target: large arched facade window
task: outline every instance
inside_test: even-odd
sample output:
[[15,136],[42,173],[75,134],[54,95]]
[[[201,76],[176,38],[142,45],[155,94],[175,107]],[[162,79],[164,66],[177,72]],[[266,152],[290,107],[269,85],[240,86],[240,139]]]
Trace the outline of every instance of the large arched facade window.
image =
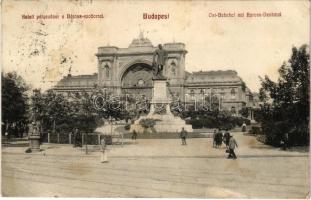
[[134,63],[126,68],[126,70],[122,73],[121,80],[122,93],[125,94],[129,94],[133,95],[136,97],[143,95],[141,94],[145,95],[146,99],[151,99],[152,95],[152,87],[153,89],[152,81],[153,75],[152,66],[148,64],[144,63]]

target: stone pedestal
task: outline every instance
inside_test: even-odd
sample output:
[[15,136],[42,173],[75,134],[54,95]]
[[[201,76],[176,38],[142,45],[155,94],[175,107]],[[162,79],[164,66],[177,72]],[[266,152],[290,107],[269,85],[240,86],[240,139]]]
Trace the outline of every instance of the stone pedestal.
[[36,152],[40,151],[40,135],[31,135],[30,134],[29,139],[30,148],[32,152]]
[[[142,116],[137,120],[131,126],[130,132],[135,130],[138,134],[144,132],[144,128],[139,124],[140,120],[145,119],[155,119],[156,123],[153,130],[159,133],[173,133],[180,132],[183,128],[189,132],[193,132],[192,126],[187,124],[179,117],[173,115],[170,110],[170,101],[168,97],[167,80],[162,78],[158,79],[153,79],[153,87],[151,104],[150,111],[147,116]],[[159,113],[156,111],[159,107],[163,108],[163,112]]]
[[35,123],[33,123],[30,128],[30,135],[28,136],[30,148],[31,150],[31,152],[36,152],[40,151],[40,134],[38,130],[38,128]]

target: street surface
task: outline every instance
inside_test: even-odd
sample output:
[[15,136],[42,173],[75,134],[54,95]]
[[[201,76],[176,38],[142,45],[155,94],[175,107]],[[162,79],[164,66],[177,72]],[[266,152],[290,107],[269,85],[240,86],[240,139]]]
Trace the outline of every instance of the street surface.
[[241,133],[233,133],[240,147],[236,150],[237,160],[226,159],[225,148],[216,149],[212,148],[212,138],[205,138],[187,139],[187,145],[182,146],[180,139],[151,139],[125,140],[123,146],[119,145],[108,146],[108,163],[100,163],[99,146],[88,146],[89,153],[85,155],[85,149],[73,148],[69,145],[51,144],[42,145],[43,152],[28,154],[24,153],[26,146],[12,147],[2,147],[2,196],[77,197],[144,197],[227,198],[306,198],[309,194],[309,164],[308,149],[293,149],[289,151],[285,151],[261,144],[253,136],[246,136]]

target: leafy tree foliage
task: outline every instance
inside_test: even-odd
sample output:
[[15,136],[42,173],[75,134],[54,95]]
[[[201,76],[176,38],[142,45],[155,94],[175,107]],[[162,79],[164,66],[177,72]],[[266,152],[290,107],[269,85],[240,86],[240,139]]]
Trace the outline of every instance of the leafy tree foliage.
[[[91,95],[85,92],[79,93],[69,93],[68,96],[54,92],[53,90],[49,90],[43,93],[39,90],[35,90],[31,98],[31,110],[33,114],[32,119],[41,122],[44,131],[62,133],[68,133],[72,131],[76,128],[84,132],[93,132],[95,128],[103,124],[105,120],[121,120],[129,117],[129,113],[124,109],[124,104],[120,102],[120,99],[114,97],[109,94],[105,95],[98,91]],[[94,97],[99,97],[96,102],[97,106],[94,105]]]
[[261,80],[260,99],[264,101],[264,105],[255,114],[256,120],[261,122],[263,133],[266,134],[268,143],[274,145],[279,145],[286,132],[289,136],[289,141],[291,145],[304,145],[309,144],[309,127],[308,129],[309,121],[309,100],[310,80],[309,76],[310,70],[310,58],[307,45],[303,45],[299,49],[295,47],[292,48],[292,54],[288,62],[284,62],[282,66],[279,69],[279,77],[276,82],[272,81],[267,75]]
[[97,124],[97,118],[96,111],[93,106],[91,99],[86,92],[81,95],[77,95],[69,97],[66,97],[62,94],[56,94],[53,90],[49,90],[43,93],[39,90],[34,92],[31,98],[32,99],[31,108],[33,115],[33,120],[41,122],[44,131],[57,132],[69,132],[76,128],[86,132],[91,132],[96,128]]
[[185,111],[182,113],[182,117],[186,119],[186,123],[191,124],[194,129],[207,128],[215,128],[226,129],[228,130],[233,128],[237,126],[242,126],[243,123],[250,124],[250,120],[240,117],[232,116],[232,113],[228,111],[213,111],[197,110],[199,111],[192,110],[188,110],[190,111]]
[[100,91],[96,92],[96,94],[101,98],[98,98],[96,102],[98,109],[96,109],[97,114],[102,118],[106,119],[110,119],[119,120],[128,119],[135,116],[137,109],[133,107],[132,109],[130,105],[129,110],[131,110],[131,115],[127,110],[125,101],[127,101],[127,104],[133,104],[134,99],[133,99],[129,97],[127,99],[124,97],[114,96],[111,94],[104,94]]
[[29,86],[26,83],[21,76],[14,72],[9,72],[11,73],[1,74],[2,78],[2,126],[3,134],[7,126],[9,130],[9,134],[13,133],[16,134],[19,132],[23,132],[26,127],[27,123],[27,110],[28,106],[27,101],[28,100],[27,91],[29,90]]
[[240,111],[239,109],[239,113],[242,114],[240,115],[246,118],[249,116],[249,111],[250,113],[249,109],[251,109],[247,107],[243,107]]

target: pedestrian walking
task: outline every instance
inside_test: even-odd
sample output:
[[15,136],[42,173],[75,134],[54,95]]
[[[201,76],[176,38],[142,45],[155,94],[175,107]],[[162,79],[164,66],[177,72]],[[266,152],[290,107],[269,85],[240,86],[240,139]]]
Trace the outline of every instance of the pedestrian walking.
[[230,136],[230,134],[228,130],[227,129],[224,135],[224,142],[227,148],[228,148],[229,144]]
[[242,132],[246,132],[246,126],[245,122],[243,122],[242,127]]
[[216,141],[217,129],[214,129],[213,136],[213,148],[217,147],[216,146]]
[[77,127],[74,131],[74,147],[82,147],[82,140],[80,132],[78,128]]
[[132,140],[136,140],[137,138],[137,133],[134,129],[132,135]]
[[108,162],[107,156],[106,143],[105,138],[103,137],[100,142],[101,146],[101,160],[100,158],[101,163],[105,163]]
[[283,150],[287,150],[289,147],[289,138],[288,133],[285,133],[283,136],[283,138],[281,142],[283,144],[282,147],[283,145]]
[[233,158],[233,159],[237,159],[237,157],[234,151],[235,147],[238,147],[237,143],[235,139],[232,135],[230,135],[229,146],[229,152],[228,159]]
[[186,145],[186,142],[187,132],[184,128],[183,126],[180,134],[180,136],[182,140],[182,145]]
[[217,148],[221,147],[223,139],[223,135],[220,129],[219,129],[218,133],[216,135],[216,146]]

